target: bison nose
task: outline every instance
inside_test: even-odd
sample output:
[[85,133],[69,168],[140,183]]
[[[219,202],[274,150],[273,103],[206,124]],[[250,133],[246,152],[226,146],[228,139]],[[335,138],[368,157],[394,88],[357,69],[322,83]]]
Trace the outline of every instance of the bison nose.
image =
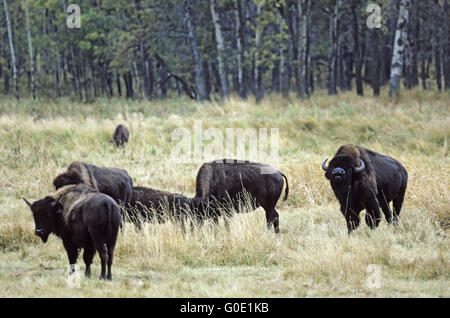
[[43,229],[36,229],[35,232],[36,235],[38,235],[42,233],[43,233]]

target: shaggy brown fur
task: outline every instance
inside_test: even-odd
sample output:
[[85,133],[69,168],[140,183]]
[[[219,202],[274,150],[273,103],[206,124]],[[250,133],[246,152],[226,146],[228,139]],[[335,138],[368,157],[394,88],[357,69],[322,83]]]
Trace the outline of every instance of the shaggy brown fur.
[[[342,213],[346,219],[349,233],[356,228],[360,222],[359,214],[364,208],[367,211],[365,219],[368,226],[373,229],[377,227],[381,219],[380,206],[385,216],[388,223],[396,223],[402,206],[406,189],[408,176],[405,168],[396,160],[390,157],[382,155],[362,147],[347,144],[340,147],[326,168],[325,161],[322,166],[326,171],[325,175],[330,181],[331,186],[336,196],[340,203]],[[361,167],[361,160],[364,164],[365,168],[360,173],[355,169]],[[394,213],[391,212],[389,204],[393,200]]]
[[140,220],[149,221],[155,221],[159,223],[163,223],[169,219],[174,219],[175,221],[183,223],[186,218],[190,205],[190,199],[183,195],[154,189],[145,187],[133,187],[132,197],[125,210],[129,219],[137,226],[140,227]]
[[128,142],[130,133],[127,127],[123,125],[118,125],[115,130],[113,135],[113,139],[111,141],[118,147]]
[[81,162],[73,161],[69,166],[65,172],[59,175],[54,179],[53,184],[57,190],[58,189],[66,185],[75,184],[83,184],[97,191],[99,191],[110,196],[120,204],[129,202],[132,191],[132,180],[125,169],[101,167]]
[[[263,207],[266,213],[266,217],[268,228],[273,225],[276,233],[279,233],[279,215],[275,208],[282,192],[285,178],[286,184],[284,200],[286,200],[289,192],[287,177],[277,170],[270,166],[254,162],[234,160],[235,159],[222,159],[209,162],[202,165],[198,172],[196,180],[196,195],[193,201],[194,213],[197,215],[211,216],[216,222],[221,213],[215,206],[232,206],[236,212],[240,212],[240,207],[244,197],[247,197],[253,203],[251,209],[255,209],[259,206]],[[231,209],[224,210],[231,216],[233,212]],[[213,204],[203,204],[209,200]],[[208,209],[208,213],[205,213],[204,206]]]
[[[113,255],[121,219],[120,207],[112,198],[91,188],[84,185],[69,185],[61,188],[52,194],[31,204],[26,200],[32,211],[36,227],[35,232],[45,244],[51,233],[61,238],[72,269],[77,260],[79,249],[84,248],[83,258],[86,265],[86,276],[91,276],[90,266],[97,250],[101,260],[101,279],[111,279],[111,267],[113,260]],[[109,267],[106,273],[106,266]]]
[[340,147],[336,153],[335,158],[343,157],[347,157],[351,158],[355,166],[359,168],[361,159],[364,162],[366,167],[360,175],[360,179],[370,193],[377,195],[378,193],[375,172],[367,153],[367,149],[357,146],[351,144],[347,144]]

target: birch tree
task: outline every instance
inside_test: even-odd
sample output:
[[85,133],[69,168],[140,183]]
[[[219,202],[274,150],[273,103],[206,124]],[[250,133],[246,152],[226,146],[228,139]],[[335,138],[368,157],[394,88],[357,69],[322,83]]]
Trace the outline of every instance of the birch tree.
[[299,24],[299,33],[298,31],[299,39],[299,56],[298,56],[301,75],[300,95],[302,98],[305,94],[309,97],[310,76],[309,53],[310,49],[309,36],[309,25],[311,4],[311,0],[298,0]]
[[36,99],[35,80],[34,74],[35,74],[34,60],[33,55],[33,51],[31,33],[30,27],[29,10],[28,0],[26,0],[25,3],[26,22],[27,32],[28,42],[30,61],[30,71],[31,81],[32,93],[33,99]]
[[229,89],[227,76],[226,72],[225,61],[225,43],[220,23],[219,15],[217,11],[217,5],[216,0],[210,0],[210,8],[212,17],[212,21],[214,26],[216,43],[218,54],[219,73],[221,84],[222,97],[228,98],[229,94]]
[[390,88],[389,95],[391,96],[394,94],[399,97],[399,80],[402,75],[403,63],[406,43],[407,35],[407,24],[409,16],[410,0],[401,0],[400,5],[395,36],[393,52],[391,65],[390,84]]
[[9,43],[11,55],[11,59],[13,70],[13,78],[15,89],[15,96],[18,101],[19,99],[19,93],[18,80],[18,76],[16,60],[13,37],[11,27],[11,22],[9,16],[7,4],[7,0],[3,0],[5,16],[6,24],[7,24],[7,28]]

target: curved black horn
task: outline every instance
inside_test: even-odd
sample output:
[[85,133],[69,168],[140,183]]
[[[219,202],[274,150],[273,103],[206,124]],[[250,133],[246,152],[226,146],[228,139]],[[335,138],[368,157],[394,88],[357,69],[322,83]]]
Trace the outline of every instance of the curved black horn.
[[359,167],[355,167],[354,170],[355,173],[359,173],[363,171],[364,171],[365,167],[365,166],[364,162],[360,159],[360,165]]
[[325,159],[325,160],[322,164],[322,169],[325,171],[329,170],[328,169],[328,165],[327,167],[326,163],[328,159],[329,158]]
[[32,202],[31,204],[27,199],[23,197],[23,199],[28,206],[31,207],[32,206]]

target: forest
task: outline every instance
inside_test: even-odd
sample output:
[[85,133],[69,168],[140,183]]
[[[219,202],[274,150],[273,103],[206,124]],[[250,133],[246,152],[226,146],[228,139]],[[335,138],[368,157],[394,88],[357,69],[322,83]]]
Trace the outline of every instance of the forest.
[[271,92],[307,98],[320,88],[333,95],[350,90],[361,96],[371,94],[378,96],[382,87],[389,86],[390,93],[398,94],[400,87],[447,90],[450,86],[449,0],[392,0],[380,1],[350,0],[135,0],[85,0],[75,5],[63,0],[3,0],[0,23],[0,94],[13,95],[18,99],[25,96],[56,98],[67,96],[80,102],[91,102],[100,97],[115,97],[140,100],[162,99],[168,96],[185,95],[196,100],[209,100],[213,98],[226,98],[232,93],[244,98],[251,95],[258,101]]

